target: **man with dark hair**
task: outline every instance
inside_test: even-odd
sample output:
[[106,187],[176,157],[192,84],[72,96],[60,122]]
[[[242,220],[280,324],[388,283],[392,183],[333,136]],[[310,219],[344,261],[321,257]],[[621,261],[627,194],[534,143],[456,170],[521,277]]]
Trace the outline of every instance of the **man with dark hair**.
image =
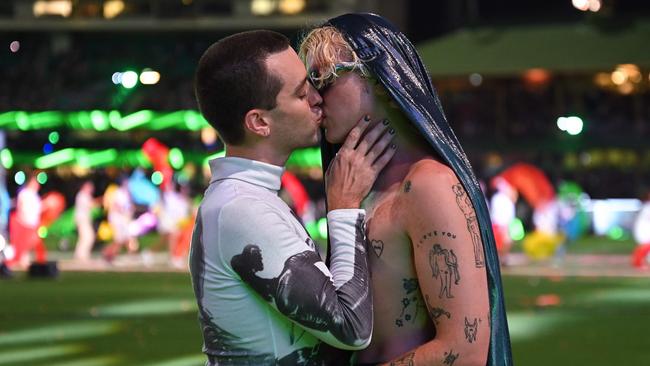
[[285,37],[272,31],[250,31],[227,37],[209,47],[200,60],[196,74],[196,93],[201,112],[222,137],[226,146],[226,157],[210,161],[212,177],[198,212],[191,244],[190,267],[204,340],[203,350],[208,356],[208,365],[297,365],[344,364],[330,346],[350,350],[363,348],[370,342],[373,318],[365,235],[365,211],[358,208],[381,170],[395,152],[388,123],[380,123],[371,129],[369,116],[360,119],[327,171],[328,219],[331,249],[330,266],[326,266],[305,230],[288,207],[278,196],[284,164],[293,150],[314,145],[319,141],[319,126],[322,118],[321,97],[308,82],[305,68]]

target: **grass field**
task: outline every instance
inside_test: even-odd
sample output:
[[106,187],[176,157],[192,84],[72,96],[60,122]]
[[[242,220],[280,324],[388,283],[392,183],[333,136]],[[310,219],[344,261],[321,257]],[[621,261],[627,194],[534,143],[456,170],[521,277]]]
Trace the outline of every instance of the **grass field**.
[[[64,273],[56,280],[28,280],[22,274],[10,281],[0,281],[0,365],[100,366],[109,365],[146,365],[176,366],[203,365],[204,359],[200,352],[201,342],[189,275],[176,273]],[[647,331],[650,326],[650,278],[569,278],[505,277],[504,282],[515,364],[528,366],[545,365],[591,365],[650,365],[650,338]],[[560,305],[540,307],[536,304],[540,295],[558,295]]]

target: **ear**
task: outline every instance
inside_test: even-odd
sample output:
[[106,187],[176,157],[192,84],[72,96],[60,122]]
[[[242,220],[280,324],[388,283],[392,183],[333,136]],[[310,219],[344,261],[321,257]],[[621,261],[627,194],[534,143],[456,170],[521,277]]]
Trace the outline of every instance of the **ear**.
[[244,121],[244,125],[246,129],[255,135],[259,137],[269,137],[271,130],[268,116],[263,110],[257,109],[252,109],[245,114]]

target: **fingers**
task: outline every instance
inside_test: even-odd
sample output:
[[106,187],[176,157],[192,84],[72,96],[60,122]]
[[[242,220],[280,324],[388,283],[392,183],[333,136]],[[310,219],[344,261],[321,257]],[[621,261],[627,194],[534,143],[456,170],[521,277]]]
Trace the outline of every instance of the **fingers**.
[[345,141],[342,146],[342,148],[351,150],[356,148],[358,144],[359,140],[370,123],[370,116],[366,115],[358,121],[358,122],[349,133]]
[[[363,155],[366,155],[374,144],[389,126],[388,120],[384,119],[381,124],[380,122],[370,130],[366,134],[361,140],[356,148],[359,153]],[[393,132],[395,130],[391,129]]]
[[396,151],[396,146],[392,143],[391,146],[384,150],[375,161],[372,166],[376,173],[378,174],[387,164],[392,158],[394,155]]
[[379,155],[383,152],[393,139],[395,135],[395,130],[391,128],[386,132],[382,135],[371,147],[369,151],[367,152],[366,157],[367,161],[371,164],[376,160]]

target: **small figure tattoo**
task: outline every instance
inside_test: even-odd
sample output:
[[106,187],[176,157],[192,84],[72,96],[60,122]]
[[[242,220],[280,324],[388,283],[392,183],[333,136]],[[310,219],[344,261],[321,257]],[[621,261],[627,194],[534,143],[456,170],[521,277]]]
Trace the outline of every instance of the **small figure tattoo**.
[[444,315],[445,316],[449,319],[451,318],[451,314],[444,309],[439,307],[434,307],[430,304],[429,297],[428,295],[425,295],[425,299],[429,312],[431,318],[435,323],[437,326],[439,323],[439,318]]
[[478,221],[473,208],[470,198],[466,193],[461,183],[451,186],[456,196],[456,201],[459,207],[466,218],[468,230],[471,236],[474,248],[475,264],[476,268],[484,267],[485,264],[483,250]]
[[449,365],[449,366],[453,365],[453,364],[459,356],[459,353],[453,354],[453,349],[448,352],[444,352],[445,358],[443,362],[445,365]]
[[452,292],[451,290],[452,284],[459,284],[460,276],[458,269],[457,257],[452,250],[443,249],[440,244],[434,244],[429,256],[430,268],[431,266],[433,278],[440,278],[440,289],[439,298],[442,298],[444,294],[446,298],[453,298]]
[[464,320],[465,322],[465,336],[469,343],[473,343],[475,340],[476,342],[478,323],[479,325],[479,319],[475,317],[472,323],[471,324],[466,316]]

